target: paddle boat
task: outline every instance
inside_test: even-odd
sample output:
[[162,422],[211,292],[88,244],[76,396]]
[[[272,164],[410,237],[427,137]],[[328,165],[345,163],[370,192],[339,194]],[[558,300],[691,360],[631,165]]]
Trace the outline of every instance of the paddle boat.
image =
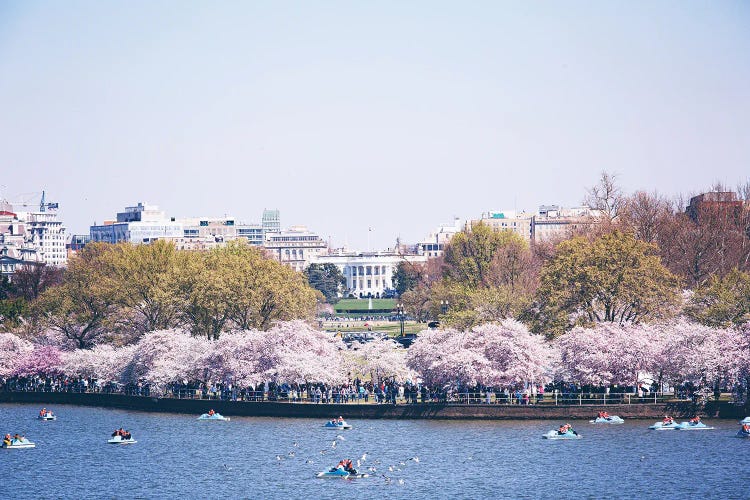
[[315,477],[318,478],[350,479],[361,478],[365,478],[370,476],[365,473],[360,473],[355,469],[348,471],[341,467],[334,467],[327,471],[317,473]]
[[117,444],[122,445],[133,444],[137,443],[137,441],[131,437],[128,439],[123,438],[123,436],[117,435],[107,441],[108,444]]
[[24,437],[15,437],[8,439],[7,435],[0,446],[4,449],[20,449],[35,448],[35,444]]
[[615,415],[605,417],[598,417],[593,420],[589,420],[590,423],[601,424],[624,424],[624,419]]
[[218,413],[205,413],[200,416],[196,419],[198,420],[225,421],[230,421],[230,417],[225,417]]
[[750,417],[745,417],[744,419],[740,421],[740,424],[750,424]]
[[545,439],[554,440],[575,440],[580,439],[583,437],[571,429],[569,429],[563,433],[555,430],[551,430],[541,436]]
[[47,411],[40,412],[40,413],[37,418],[40,420],[47,421],[52,421],[56,420],[56,415],[54,415],[51,411],[47,410]]
[[707,430],[712,430],[716,428],[708,426],[703,423],[699,421],[691,421],[687,422],[682,422],[677,430]]
[[649,429],[654,430],[676,430],[680,428],[682,424],[676,423],[672,417],[665,416],[665,418],[661,421],[649,426]]
[[345,421],[341,416],[339,419],[334,419],[327,422],[322,426],[328,429],[343,430],[349,430],[353,427]]

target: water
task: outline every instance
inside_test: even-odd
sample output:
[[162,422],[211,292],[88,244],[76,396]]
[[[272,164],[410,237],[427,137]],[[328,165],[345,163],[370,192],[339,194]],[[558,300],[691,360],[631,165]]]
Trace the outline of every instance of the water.
[[[49,423],[34,419],[40,408],[32,405],[0,404],[0,432],[23,433],[38,446],[30,450],[0,450],[1,498],[345,498],[718,498],[749,498],[747,471],[750,441],[733,437],[739,427],[735,421],[708,421],[717,430],[688,432],[674,431],[657,432],[646,429],[652,422],[631,420],[622,425],[594,425],[580,421],[572,422],[584,439],[576,441],[547,441],[540,436],[560,423],[549,421],[464,422],[442,421],[351,420],[354,430],[338,431],[322,429],[323,422],[311,419],[232,418],[231,422],[198,422],[195,415],[175,415],[68,406],[53,407],[59,419]],[[372,477],[358,480],[317,479],[312,476],[346,457],[355,461],[366,452],[368,457],[360,469],[375,467]],[[131,431],[139,443],[123,447],[105,444],[112,431],[121,426]]]

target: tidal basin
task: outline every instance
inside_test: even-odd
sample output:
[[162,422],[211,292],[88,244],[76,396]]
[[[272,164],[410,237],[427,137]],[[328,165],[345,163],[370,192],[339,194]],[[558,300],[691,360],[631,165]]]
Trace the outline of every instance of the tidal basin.
[[[21,433],[36,444],[36,449],[0,451],[0,469],[4,478],[3,497],[9,498],[496,498],[747,498],[750,485],[746,467],[750,440],[735,438],[739,426],[735,420],[703,419],[716,429],[699,432],[655,432],[647,429],[654,421],[629,419],[622,425],[593,425],[584,420],[569,421],[584,438],[576,441],[547,441],[541,435],[563,423],[558,421],[347,420],[354,428],[346,431],[323,429],[324,420],[230,416],[230,422],[201,422],[192,414],[167,414],[62,405],[51,408],[59,418],[50,422],[36,420],[41,404],[0,404],[1,433]],[[367,478],[352,480],[314,478],[315,473],[329,469],[344,457],[360,462],[359,470],[371,475]],[[125,447],[105,443],[114,429],[123,427],[139,442]]]

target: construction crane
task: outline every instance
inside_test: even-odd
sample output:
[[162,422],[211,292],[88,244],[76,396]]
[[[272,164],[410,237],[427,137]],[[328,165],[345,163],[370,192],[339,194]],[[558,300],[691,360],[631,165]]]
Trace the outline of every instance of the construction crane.
[[[30,207],[38,206],[40,212],[45,212],[49,209],[59,209],[59,203],[55,202],[46,202],[46,194],[44,190],[40,193],[39,192],[29,193],[23,193],[19,195],[20,200],[16,201],[4,200],[16,209],[18,208],[27,209]],[[33,200],[39,196],[41,193],[41,200],[38,205]]]

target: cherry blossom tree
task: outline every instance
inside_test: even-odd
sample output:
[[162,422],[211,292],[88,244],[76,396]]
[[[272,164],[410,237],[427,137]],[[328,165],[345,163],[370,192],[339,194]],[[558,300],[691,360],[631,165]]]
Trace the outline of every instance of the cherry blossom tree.
[[659,372],[661,356],[665,347],[664,331],[660,328],[644,325],[601,323],[592,328],[576,328],[558,338],[556,344],[560,350],[562,367],[571,380],[584,384],[597,385],[623,384],[633,386],[643,383],[647,376]]
[[33,348],[32,344],[11,333],[0,333],[0,377],[5,377],[13,375],[21,362],[28,354],[32,352]]
[[162,330],[145,334],[135,346],[132,358],[123,371],[123,381],[133,383],[143,380],[150,383],[153,391],[157,393],[163,393],[166,384],[179,381],[204,380],[208,369],[206,362],[208,355],[213,347],[210,341],[201,337],[193,337],[180,330]]
[[135,346],[128,346],[117,348],[107,345],[102,345],[89,349],[79,349],[64,353],[61,370],[64,374],[72,376],[97,379],[102,383],[119,381],[124,371],[134,356]]
[[274,366],[278,364],[278,359],[272,345],[266,339],[267,333],[255,330],[246,330],[224,334],[215,342],[213,348],[207,356],[205,361],[210,377],[214,380],[231,382],[239,387],[255,387],[267,380],[266,374]]
[[398,381],[416,381],[417,374],[406,366],[406,349],[396,342],[390,339],[379,339],[370,342],[360,343],[355,343],[346,352],[345,356],[348,363],[348,371],[370,376],[371,380],[376,383],[384,379],[393,378]]
[[489,385],[519,385],[545,381],[549,379],[554,369],[555,352],[553,347],[546,343],[542,336],[531,334],[525,326],[514,320],[505,320],[499,323],[480,325],[468,331],[459,331],[450,329],[422,332],[409,350],[407,357],[407,366],[417,371],[428,384],[474,385],[478,383]]
[[62,374],[62,353],[57,347],[51,346],[35,346],[31,351],[21,356],[13,374],[17,376],[54,375]]
[[333,337],[329,334],[314,329],[304,322],[299,320],[279,323],[266,333],[265,338],[275,352],[278,362],[266,371],[272,381],[279,383],[296,383],[319,382],[330,384],[339,384],[347,381],[342,354],[345,346],[341,340]]

